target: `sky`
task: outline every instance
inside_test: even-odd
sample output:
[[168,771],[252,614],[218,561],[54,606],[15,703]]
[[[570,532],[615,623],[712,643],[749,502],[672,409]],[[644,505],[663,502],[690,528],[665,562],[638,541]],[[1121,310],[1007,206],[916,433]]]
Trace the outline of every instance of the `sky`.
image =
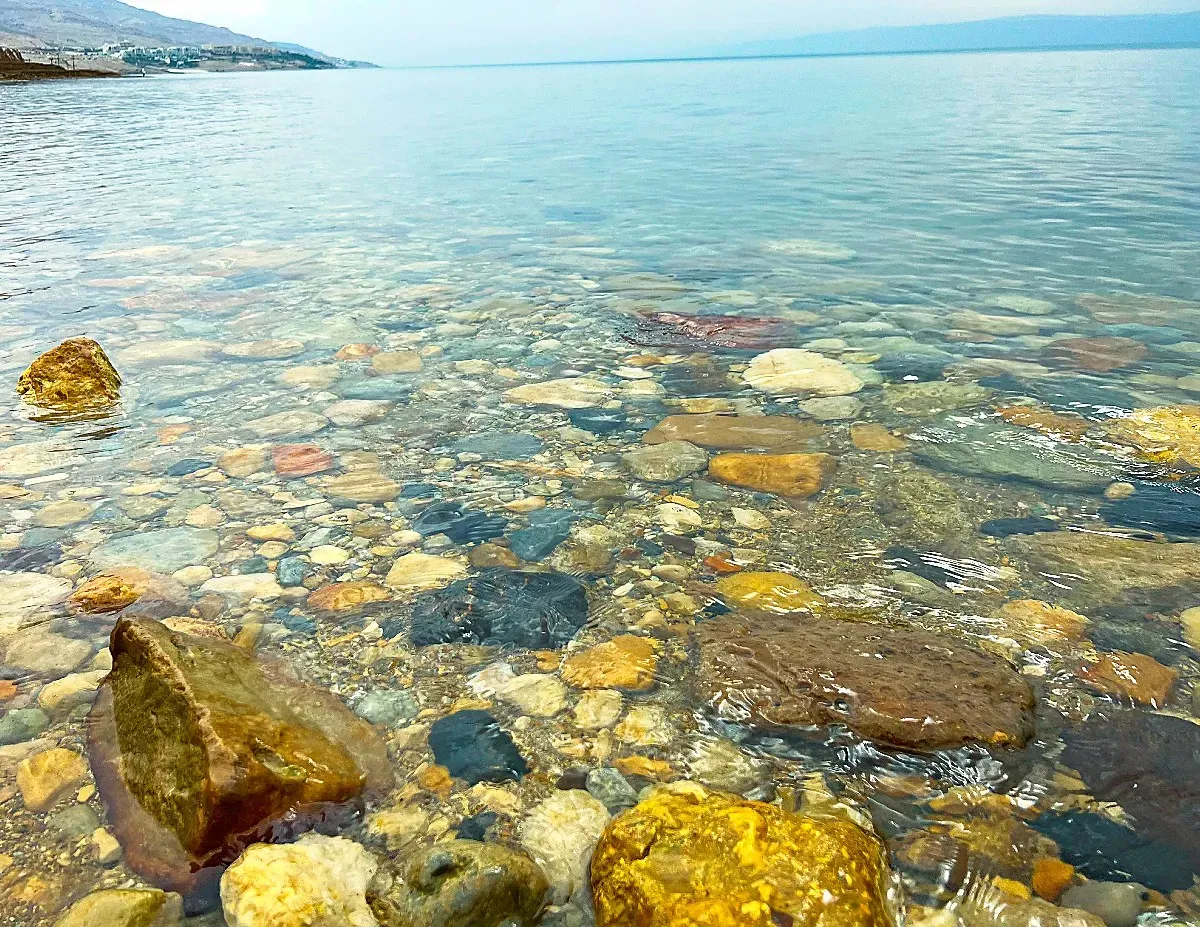
[[371,60],[384,65],[477,63],[656,56],[701,52],[713,46],[872,26],[948,22],[1032,13],[1098,14],[1187,11],[1200,8],[1200,0],[847,0],[829,4],[828,0],[126,0],[134,5],[168,15],[226,27],[267,40],[296,42],[334,55]]

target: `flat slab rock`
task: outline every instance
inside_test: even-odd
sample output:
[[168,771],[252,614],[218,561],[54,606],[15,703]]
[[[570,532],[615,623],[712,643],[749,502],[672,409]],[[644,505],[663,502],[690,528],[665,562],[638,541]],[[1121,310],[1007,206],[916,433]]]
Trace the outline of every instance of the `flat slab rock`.
[[703,447],[722,449],[762,448],[768,450],[803,449],[807,442],[823,433],[823,427],[813,422],[788,416],[743,416],[708,413],[668,416],[643,436],[644,443],[651,445],[674,441],[685,441]]
[[923,631],[820,618],[799,621],[762,617],[749,624],[743,616],[729,615],[702,625],[697,632],[700,646],[699,683],[705,698],[721,716],[774,729],[800,728],[841,724],[863,738],[899,747],[920,750],[951,748],[974,742],[998,746],[1022,746],[1033,733],[1034,696],[1026,680],[1005,661],[952,638]]
[[114,664],[92,712],[88,756],[130,867],[154,883],[188,895],[212,889],[213,868],[232,861],[249,843],[277,840],[353,809],[364,794],[378,794],[392,787],[392,774],[385,746],[368,723],[355,716],[335,695],[289,678],[284,667],[261,662],[246,650],[219,640],[176,633],[152,620],[120,618],[109,642]]

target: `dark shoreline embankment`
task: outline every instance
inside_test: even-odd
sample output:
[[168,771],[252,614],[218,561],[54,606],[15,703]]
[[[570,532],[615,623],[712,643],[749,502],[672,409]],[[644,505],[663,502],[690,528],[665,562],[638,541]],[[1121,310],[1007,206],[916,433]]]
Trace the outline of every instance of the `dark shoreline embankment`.
[[120,76],[114,72],[84,69],[70,69],[55,65],[26,61],[20,52],[12,49],[0,48],[0,81],[24,81],[87,78],[114,77]]

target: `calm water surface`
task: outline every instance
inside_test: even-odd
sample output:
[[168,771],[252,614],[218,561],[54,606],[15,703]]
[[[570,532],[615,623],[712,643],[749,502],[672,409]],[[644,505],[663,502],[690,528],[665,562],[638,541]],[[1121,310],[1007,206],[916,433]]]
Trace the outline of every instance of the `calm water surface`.
[[[125,379],[113,414],[74,421],[25,405],[9,389],[0,424],[0,865],[0,924],[43,925],[88,890],[143,882],[130,851],[106,854],[92,832],[106,825],[133,843],[85,777],[36,812],[15,775],[21,761],[55,745],[86,753],[87,718],[115,615],[87,615],[67,594],[97,574],[135,567],[140,600],[127,609],[189,633],[231,637],[335,693],[388,737],[398,788],[341,831],[382,853],[390,837],[370,816],[415,807],[418,844],[465,825],[545,856],[526,820],[574,771],[617,767],[637,791],[659,778],[686,778],[804,810],[852,814],[888,842],[899,918],[962,925],[1052,923],[1029,892],[1121,922],[1196,923],[1200,836],[1200,599],[1200,373],[1200,52],[1187,50],[246,75],[0,86],[0,370],[12,383],[37,354],[76,334],[98,339]],[[439,797],[422,768],[456,760],[429,747],[423,726],[466,706],[481,698],[530,766],[490,798],[461,775]],[[560,659],[623,634],[654,640],[653,678],[596,683],[624,693],[597,724],[582,721],[580,680]],[[427,626],[429,609],[473,578],[475,600],[527,631],[476,635]],[[545,591],[502,592],[512,567],[563,573],[587,595],[586,615]],[[494,684],[497,663],[552,677],[548,718]],[[589,923],[588,889],[559,880],[547,924]],[[1075,888],[1046,888],[1050,859],[1075,866]],[[317,592],[342,581],[371,583],[363,602]],[[720,454],[828,454],[760,465]]]

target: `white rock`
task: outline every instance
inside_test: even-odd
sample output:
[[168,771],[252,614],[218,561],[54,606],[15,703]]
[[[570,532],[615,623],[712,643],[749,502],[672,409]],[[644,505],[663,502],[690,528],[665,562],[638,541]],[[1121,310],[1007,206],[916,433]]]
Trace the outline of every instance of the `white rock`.
[[757,390],[773,395],[785,395],[809,393],[827,397],[848,395],[859,392],[864,386],[863,381],[844,364],[816,353],[799,349],[776,349],[754,357],[743,376],[744,381]]
[[43,687],[38,694],[38,706],[48,711],[68,711],[80,705],[90,704],[101,682],[107,675],[107,671],[102,670],[68,675]]
[[610,814],[604,805],[584,790],[563,790],[556,793],[536,807],[520,825],[519,838],[522,845],[542,868],[551,884],[554,904],[564,904],[585,882],[590,858],[601,833],[610,820]]
[[73,587],[70,581],[37,573],[25,572],[0,575],[0,635],[11,633],[32,619],[35,610],[54,605],[66,599]]
[[769,528],[771,524],[770,519],[758,511],[735,507],[731,510],[736,523],[741,526],[753,530],[765,530]]
[[856,252],[843,246],[811,239],[773,240],[765,244],[765,250],[801,260],[826,263],[835,263],[849,261],[855,258]]
[[576,726],[586,730],[598,730],[608,728],[615,724],[623,708],[623,695],[615,690],[589,690],[581,696],[573,711]]
[[383,400],[356,400],[352,399],[339,401],[326,408],[324,413],[327,418],[336,425],[343,426],[357,426],[382,420],[391,408],[393,403]]
[[272,599],[282,595],[283,591],[272,573],[238,574],[214,578],[207,581],[199,588],[202,593],[214,593],[231,598],[242,600],[259,599]]
[[703,522],[699,513],[682,505],[675,503],[664,503],[656,506],[655,511],[656,518],[661,525],[672,533],[684,533],[701,527]]
[[221,877],[220,893],[224,917],[229,927],[378,927],[366,903],[365,892],[378,867],[377,861],[360,845],[344,838],[308,834],[290,845],[254,844]]
[[394,562],[385,579],[385,584],[393,589],[406,590],[433,589],[441,587],[467,573],[465,565],[459,560],[416,552],[412,552],[399,558]]
[[52,470],[60,469],[77,463],[80,458],[72,455],[61,445],[47,441],[21,444],[0,448],[0,477],[15,478],[31,476]]
[[323,415],[307,410],[292,410],[246,422],[245,427],[260,437],[281,438],[294,438],[308,436],[321,430],[329,424],[329,420]]
[[516,387],[505,392],[503,397],[510,402],[533,405],[544,405],[567,409],[577,409],[590,408],[601,404],[611,398],[612,392],[606,384],[590,378],[577,377],[559,379]]
[[497,663],[476,674],[469,680],[468,685],[472,692],[483,697],[496,698],[514,705],[527,715],[538,717],[550,717],[558,713],[565,705],[567,689],[555,676],[536,673],[517,675],[508,663]]

